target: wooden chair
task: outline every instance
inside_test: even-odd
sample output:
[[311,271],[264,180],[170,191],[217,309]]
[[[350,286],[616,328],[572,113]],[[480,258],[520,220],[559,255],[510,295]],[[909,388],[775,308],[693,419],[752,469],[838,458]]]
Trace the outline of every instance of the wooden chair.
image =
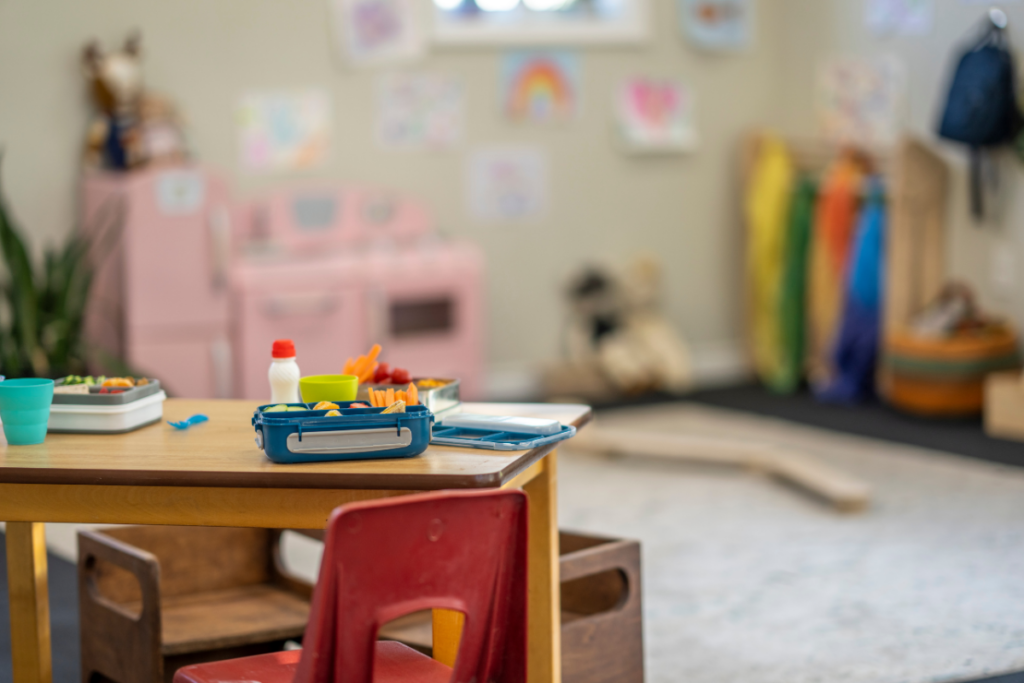
[[644,683],[642,617],[641,557],[639,541],[607,538],[562,531],[560,535],[561,629],[562,683]]
[[[446,491],[350,504],[335,510],[328,524],[324,554],[303,649],[185,667],[175,674],[174,683],[218,683],[228,681],[262,683],[368,683],[447,683],[452,680],[494,683],[526,683],[526,576],[527,498],[520,490]],[[381,626],[403,615],[432,608],[454,609],[466,615],[454,669],[399,643],[377,640]]]
[[[600,537],[593,535],[560,531],[561,627],[562,683],[644,683],[641,549],[638,541]],[[426,654],[432,653],[432,628],[430,612],[419,612],[389,623],[379,637],[395,640]]]
[[280,650],[287,639],[301,639],[308,619],[312,585],[286,572],[280,557],[280,530],[157,526],[130,526],[78,532],[78,552],[82,682],[114,681],[118,683],[166,683],[179,667],[194,663]]

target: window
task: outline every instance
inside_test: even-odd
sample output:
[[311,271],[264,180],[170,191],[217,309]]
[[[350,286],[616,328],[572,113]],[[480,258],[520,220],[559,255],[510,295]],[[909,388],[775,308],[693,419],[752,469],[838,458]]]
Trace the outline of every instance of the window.
[[639,42],[647,39],[647,0],[433,0],[435,38],[439,43],[458,44],[479,44],[622,43]]

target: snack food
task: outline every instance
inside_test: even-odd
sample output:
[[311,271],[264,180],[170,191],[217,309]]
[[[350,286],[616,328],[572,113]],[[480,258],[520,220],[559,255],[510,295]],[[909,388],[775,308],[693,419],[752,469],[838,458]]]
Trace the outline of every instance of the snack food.
[[83,383],[78,384],[66,385],[59,385],[54,388],[54,394],[89,394],[89,389],[90,385]]
[[382,350],[380,344],[375,344],[366,355],[361,356],[354,360],[352,358],[348,358],[343,368],[342,374],[358,376],[360,383],[367,383],[373,380],[374,374],[379,365],[376,360]]
[[92,385],[101,384],[107,378],[103,376],[96,377],[90,376],[68,375],[61,382],[61,386],[82,385]]
[[130,388],[135,386],[135,380],[131,377],[114,377],[106,379],[102,382],[101,386],[106,387],[121,387]]
[[321,401],[314,406],[313,410],[330,410],[337,409],[340,407],[336,404],[328,401]]
[[372,407],[388,407],[397,401],[401,401],[406,405],[416,405],[419,403],[418,390],[414,384],[410,383],[407,389],[396,391],[393,387],[386,390],[375,390],[371,388],[368,390]]
[[406,405],[404,401],[398,400],[388,406],[381,414],[404,413],[406,412]]
[[341,412],[338,410],[329,410],[325,415],[325,417],[330,417],[341,416]]

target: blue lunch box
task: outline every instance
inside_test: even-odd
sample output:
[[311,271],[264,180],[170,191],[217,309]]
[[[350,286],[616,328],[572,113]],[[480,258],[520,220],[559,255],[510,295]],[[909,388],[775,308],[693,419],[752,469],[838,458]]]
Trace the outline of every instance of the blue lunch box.
[[302,407],[299,411],[280,411],[265,413],[264,409],[281,404],[270,404],[258,407],[251,421],[255,429],[257,446],[274,462],[287,464],[300,463],[414,457],[424,452],[429,445],[434,414],[422,405],[407,406],[405,413],[382,414],[384,408],[349,408],[350,402],[335,402],[339,407],[340,416],[326,417],[327,410],[312,410],[309,404],[286,404],[290,407]]

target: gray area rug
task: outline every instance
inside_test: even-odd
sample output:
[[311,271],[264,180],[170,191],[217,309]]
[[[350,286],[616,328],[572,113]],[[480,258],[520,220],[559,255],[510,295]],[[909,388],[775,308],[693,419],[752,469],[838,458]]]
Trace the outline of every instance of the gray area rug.
[[563,528],[641,539],[643,546],[647,680],[652,683],[818,683],[915,683],[965,680],[1024,668],[1024,470],[866,438],[835,433],[716,408],[679,404],[601,412],[601,425],[744,439],[796,448],[871,482],[874,497],[869,511],[845,516],[779,483],[750,472],[632,457],[608,458],[572,453],[571,441],[559,460],[560,523]]

